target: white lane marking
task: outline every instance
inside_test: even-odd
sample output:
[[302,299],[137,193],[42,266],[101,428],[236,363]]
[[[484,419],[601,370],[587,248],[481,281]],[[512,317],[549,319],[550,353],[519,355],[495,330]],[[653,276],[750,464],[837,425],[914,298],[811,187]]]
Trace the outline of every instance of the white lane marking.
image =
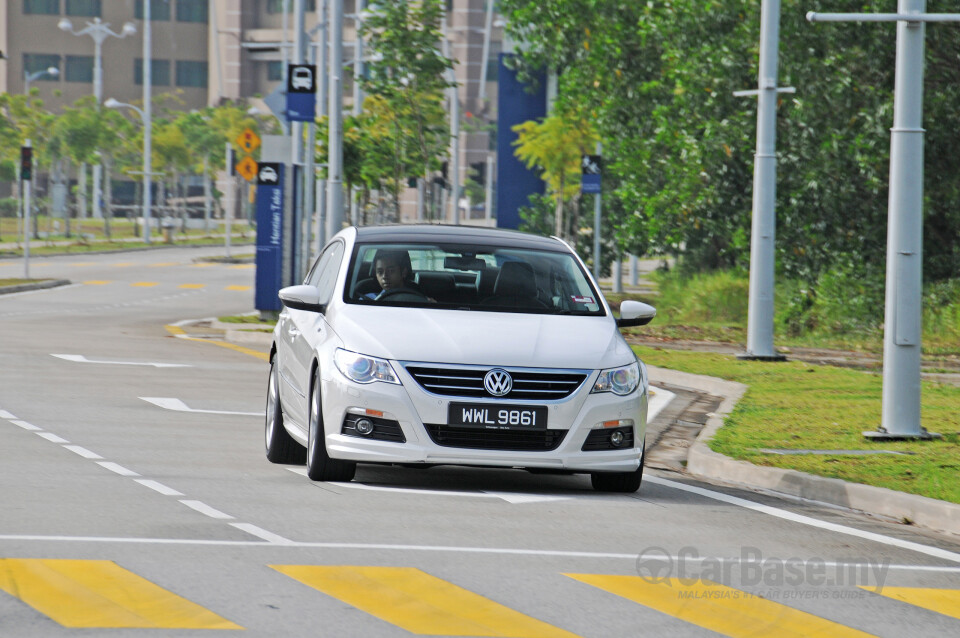
[[[251,541],[125,537],[44,536],[38,535],[0,535],[0,541],[59,542],[176,545],[189,545],[263,548],[281,546],[295,548],[372,551],[377,550],[421,552],[439,552],[508,555],[627,560],[634,562],[638,559],[647,558],[662,560],[667,558],[665,554],[657,553],[648,555],[640,554],[558,550],[538,550],[534,549],[443,546],[421,546],[413,545],[291,541],[265,531],[255,526],[243,523],[231,523],[233,527],[252,533],[253,529],[278,541]],[[960,573],[960,567],[941,565],[924,565],[892,564],[885,567],[890,570],[953,574]],[[869,563],[837,562],[824,562],[817,559],[816,564],[830,566],[859,567],[872,565]],[[740,558],[712,557],[700,556],[699,561],[740,562]]]
[[0,410],[0,418],[9,419],[16,419],[15,415],[5,410]]
[[87,359],[84,355],[66,354],[51,354],[51,356],[70,361],[84,363],[119,365],[150,366],[160,368],[189,367],[193,367],[192,365],[186,364],[146,362],[106,361],[108,360],[93,360]]
[[652,476],[646,476],[643,481],[691,493],[715,500],[738,506],[793,522],[864,539],[887,545],[909,550],[945,560],[960,563],[960,554],[946,550],[858,529],[825,521],[710,490]]
[[81,446],[77,445],[64,445],[63,447],[68,450],[77,454],[84,458],[89,459],[102,459],[103,457]]
[[161,494],[169,496],[182,496],[184,495],[180,492],[154,480],[146,479],[135,479],[136,482]]
[[141,475],[116,463],[107,461],[101,461],[96,464],[122,476],[132,477]]
[[[567,500],[570,497],[540,495],[524,493],[518,493],[483,491],[472,492],[468,491],[438,490],[379,486],[365,484],[357,482],[327,482],[331,485],[348,488],[363,490],[421,495],[464,497],[498,498],[513,504]],[[305,468],[287,468],[289,471],[306,476],[307,472]]]
[[671,402],[676,394],[662,388],[651,386],[649,393],[647,421],[648,424]]
[[55,434],[48,432],[37,432],[38,436],[43,438],[54,443],[69,443],[69,441]]
[[33,431],[41,431],[42,428],[31,424],[25,421],[19,420],[10,420],[11,423],[20,427],[26,430]]
[[189,500],[181,499],[179,502],[196,511],[212,518],[224,520],[231,520],[236,518],[230,515],[209,506],[200,501],[194,500]]
[[174,398],[140,397],[140,399],[165,409],[176,411],[198,413],[228,415],[255,416],[261,417],[265,416],[263,412],[245,412],[196,409],[189,408],[182,400]]
[[272,545],[292,545],[293,541],[290,540],[251,524],[245,523],[230,523],[231,526],[267,541]]

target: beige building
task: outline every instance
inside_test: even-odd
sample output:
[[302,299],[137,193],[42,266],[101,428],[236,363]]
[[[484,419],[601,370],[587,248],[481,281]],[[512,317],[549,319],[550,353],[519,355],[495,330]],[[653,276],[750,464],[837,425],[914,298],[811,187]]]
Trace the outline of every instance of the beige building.
[[[293,15],[283,13],[284,0],[151,0],[152,25],[152,81],[154,98],[168,92],[178,97],[165,103],[171,108],[187,110],[241,98],[268,113],[260,97],[268,95],[282,80],[283,42],[293,41]],[[102,97],[137,104],[142,101],[143,0],[0,0],[0,49],[8,59],[0,61],[0,92],[23,93],[27,76],[48,107],[58,109],[94,92],[95,41],[91,35],[76,35],[85,29],[107,27],[110,31],[102,42]],[[485,130],[489,121],[495,118],[496,88],[496,60],[501,48],[502,28],[492,28],[487,61],[483,59],[487,4],[494,0],[448,0],[448,37],[456,67],[461,118],[460,181],[463,185],[474,167],[483,166],[492,149],[492,136]],[[356,0],[344,0],[344,61],[352,61],[356,29]],[[305,29],[311,31],[318,23],[318,12],[328,3],[324,0],[304,0],[307,10]],[[344,72],[344,108],[352,108],[351,71]],[[57,76],[43,71],[52,67],[58,70]],[[136,32],[123,28],[129,22]],[[68,20],[69,30],[60,25]],[[291,11],[295,1],[287,0]]]

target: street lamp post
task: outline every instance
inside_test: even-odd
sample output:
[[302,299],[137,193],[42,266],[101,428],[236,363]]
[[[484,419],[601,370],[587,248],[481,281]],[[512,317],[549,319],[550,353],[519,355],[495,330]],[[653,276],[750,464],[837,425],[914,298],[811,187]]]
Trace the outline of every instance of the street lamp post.
[[133,105],[110,98],[103,104],[108,108],[130,108],[140,115],[144,129],[143,149],[142,200],[142,210],[144,233],[144,241],[149,244],[150,240],[151,212],[152,203],[151,198],[152,155],[150,129],[151,124],[149,113]]
[[[74,35],[81,36],[87,35],[91,36],[95,44],[94,68],[93,73],[94,92],[98,109],[102,100],[103,85],[102,78],[102,44],[109,37],[115,37],[121,39],[136,33],[136,26],[131,22],[125,23],[120,33],[112,31],[109,27],[109,23],[105,23],[98,17],[91,22],[87,22],[86,27],[78,31],[74,29],[71,21],[65,18],[58,23],[58,27],[63,31]],[[100,205],[102,180],[102,165],[98,162],[94,167],[93,181],[94,185],[93,202],[94,217],[98,218],[102,216]],[[145,22],[149,25],[149,13],[145,13]],[[149,0],[147,0],[145,8],[146,12],[149,8]]]
[[30,73],[25,70],[24,75],[25,84],[24,89],[24,94],[29,94],[30,86],[30,82],[46,75],[54,77],[58,77],[60,72],[58,68],[53,66],[51,66],[46,69]]

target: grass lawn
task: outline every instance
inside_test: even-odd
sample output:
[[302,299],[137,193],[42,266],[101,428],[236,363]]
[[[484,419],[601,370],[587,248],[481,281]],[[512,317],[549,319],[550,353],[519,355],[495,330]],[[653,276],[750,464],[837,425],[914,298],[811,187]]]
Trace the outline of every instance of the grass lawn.
[[[960,504],[960,483],[957,478],[960,467],[960,387],[924,382],[922,390],[922,423],[927,429],[945,435],[941,441],[879,443],[865,440],[860,432],[875,429],[880,424],[882,381],[881,375],[837,367],[813,365],[796,361],[781,363],[742,361],[731,356],[697,352],[669,350],[637,346],[634,351],[648,364],[740,382],[750,387],[709,446],[714,451],[755,464],[803,471],[818,475],[883,487]],[[759,452],[763,448],[783,449],[882,450],[909,452],[907,456],[884,454],[865,456],[817,455],[784,456]]]

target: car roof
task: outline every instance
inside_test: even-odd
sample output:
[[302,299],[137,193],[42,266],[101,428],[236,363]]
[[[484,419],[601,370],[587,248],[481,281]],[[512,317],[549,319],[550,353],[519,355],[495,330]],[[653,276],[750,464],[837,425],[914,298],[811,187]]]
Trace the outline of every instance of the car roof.
[[562,242],[554,238],[540,236],[513,230],[482,227],[420,224],[415,225],[405,224],[403,225],[369,226],[356,228],[358,243],[402,243],[406,242],[467,243],[494,247],[535,249],[556,252],[570,252],[569,248]]

